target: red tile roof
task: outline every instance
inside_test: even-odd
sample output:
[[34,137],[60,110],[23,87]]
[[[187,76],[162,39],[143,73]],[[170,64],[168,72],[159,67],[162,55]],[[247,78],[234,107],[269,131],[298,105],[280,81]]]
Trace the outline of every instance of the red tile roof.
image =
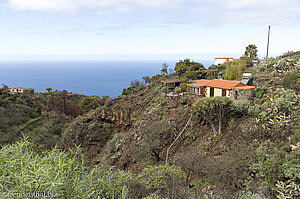
[[205,86],[210,87],[225,89],[231,89],[235,87],[240,87],[245,86],[247,85],[240,82],[241,81],[237,81],[221,80],[216,79],[212,81]]
[[193,80],[191,84],[187,84],[187,86],[198,87],[204,87],[205,86],[212,81],[214,80],[210,80],[202,79],[200,80]]
[[234,87],[234,88],[247,90],[250,89],[254,89],[257,87],[255,86],[243,86],[239,87]]
[[187,84],[187,86],[196,87],[211,87],[223,89],[230,89],[234,88],[243,89],[252,89],[256,87],[251,86],[247,86],[247,85],[242,83],[239,81],[221,80],[217,79],[211,80],[202,79],[200,80],[193,80],[191,84]]

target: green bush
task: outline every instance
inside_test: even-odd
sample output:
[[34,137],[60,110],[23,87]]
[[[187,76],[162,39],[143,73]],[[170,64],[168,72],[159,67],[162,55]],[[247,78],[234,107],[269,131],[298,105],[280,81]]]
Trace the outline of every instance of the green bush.
[[180,86],[181,92],[186,92],[187,90],[187,84],[189,83],[181,83]]
[[280,111],[289,111],[293,109],[295,103],[296,104],[298,100],[298,97],[293,90],[288,89],[284,91],[283,90],[280,94],[280,97],[276,99],[275,103],[275,107]]
[[90,110],[98,108],[100,105],[100,98],[96,96],[89,96],[84,98],[80,101],[79,105],[80,107],[80,108],[88,112]]
[[236,103],[235,108],[236,111],[243,114],[244,115],[246,115],[250,106],[250,101],[245,99],[240,99],[242,100],[238,100]]
[[296,71],[295,71],[288,73],[284,75],[283,80],[283,84],[282,82],[283,87],[292,89],[296,90],[300,90],[300,73]]
[[182,104],[187,104],[187,99],[188,98],[184,97],[182,99]]
[[274,188],[277,181],[282,181],[291,180],[295,181],[300,182],[300,169],[299,165],[300,159],[300,149],[299,147],[293,150],[290,150],[290,146],[279,143],[274,143],[270,141],[266,141],[260,145],[256,151],[257,157],[258,157],[258,161],[252,164],[251,168],[250,168],[260,182],[264,183],[270,187]]
[[248,114],[252,116],[257,116],[260,112],[260,107],[261,109],[260,105],[256,104],[249,106],[248,110]]
[[24,95],[25,94],[31,95],[34,94],[34,89],[32,88],[25,88],[23,91]]
[[268,87],[265,86],[261,87],[259,87],[259,86],[255,88],[255,96],[259,98],[262,98],[264,94],[268,93]]
[[184,180],[185,178],[184,173],[180,168],[173,166],[164,165],[161,165],[157,166],[152,166],[143,170],[141,174],[138,175],[138,181],[148,189],[165,189],[171,186],[172,186],[173,183],[177,183]]
[[127,88],[124,88],[122,92],[122,95],[128,95],[133,93],[133,88],[131,87]]
[[[26,139],[13,144],[3,146],[0,150],[0,193],[44,193],[57,194],[51,198],[86,198],[121,199],[132,198],[129,194],[133,180],[131,174],[116,170],[111,169],[107,170],[98,167],[92,168],[87,167],[84,161],[79,147],[63,152],[55,148],[49,151],[36,152],[33,145]],[[8,198],[6,195],[4,198]]]
[[109,107],[113,105],[113,99],[112,98],[108,98],[105,102],[105,106],[104,104],[105,107]]

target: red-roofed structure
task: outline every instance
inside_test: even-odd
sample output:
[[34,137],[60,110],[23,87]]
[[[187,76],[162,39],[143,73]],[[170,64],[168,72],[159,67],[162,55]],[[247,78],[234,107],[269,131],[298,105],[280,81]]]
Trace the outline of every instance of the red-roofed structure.
[[[235,99],[239,96],[239,98],[251,98],[253,95],[255,86],[248,86],[245,84],[239,81],[221,80],[217,79],[211,80],[202,79],[200,80],[193,80],[191,84],[187,84],[187,93],[190,94],[206,97],[210,97],[221,96],[231,97]],[[239,95],[239,93],[243,93],[242,95]],[[240,92],[240,90],[244,91]]]

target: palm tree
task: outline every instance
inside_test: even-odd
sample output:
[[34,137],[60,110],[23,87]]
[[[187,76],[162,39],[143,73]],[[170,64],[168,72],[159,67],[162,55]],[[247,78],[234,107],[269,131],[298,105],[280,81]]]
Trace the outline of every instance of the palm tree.
[[257,59],[257,47],[255,45],[251,44],[247,46],[246,49],[244,56],[247,57],[248,57],[254,60],[255,59]]
[[163,63],[162,66],[161,73],[165,75],[169,74],[168,73],[168,67],[167,63]]

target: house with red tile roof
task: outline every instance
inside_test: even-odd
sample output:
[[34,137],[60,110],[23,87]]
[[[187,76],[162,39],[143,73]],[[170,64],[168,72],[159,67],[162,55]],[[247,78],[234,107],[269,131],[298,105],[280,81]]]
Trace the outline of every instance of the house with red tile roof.
[[250,99],[252,96],[253,98],[255,86],[248,86],[245,84],[239,81],[221,80],[217,79],[211,80],[202,79],[200,80],[193,80],[191,84],[187,84],[187,93],[192,95],[196,95],[204,97],[226,96],[236,100],[239,99]]

